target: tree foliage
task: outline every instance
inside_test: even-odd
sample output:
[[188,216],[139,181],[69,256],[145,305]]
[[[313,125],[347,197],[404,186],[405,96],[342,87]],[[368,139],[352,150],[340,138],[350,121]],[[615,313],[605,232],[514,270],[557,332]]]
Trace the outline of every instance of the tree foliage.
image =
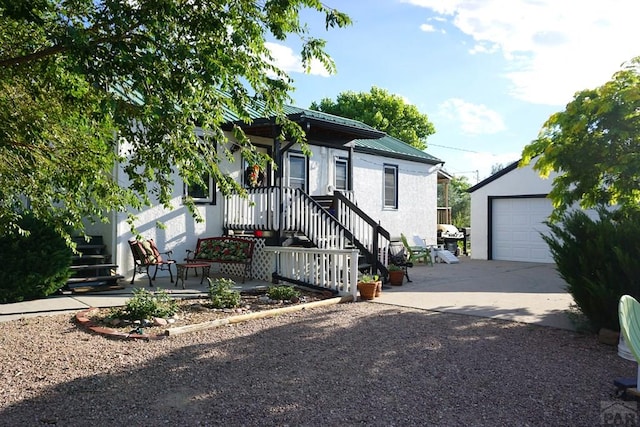
[[467,177],[463,176],[458,177],[453,177],[448,185],[448,191],[446,192],[443,184],[438,184],[438,206],[446,206],[445,193],[448,198],[448,204],[451,208],[452,218],[452,222],[456,227],[461,228],[470,226],[470,194],[466,192],[471,186]]
[[461,176],[463,177],[454,177],[451,181],[449,198],[452,211],[452,222],[457,228],[469,227],[471,222],[470,215],[470,194],[466,191],[471,187],[467,177]]
[[348,91],[340,93],[337,97],[335,102],[328,98],[322,99],[319,103],[313,102],[310,108],[316,110],[360,121],[418,148],[422,150],[427,147],[426,141],[427,137],[435,133],[435,128],[426,115],[421,113],[414,105],[408,104],[398,95],[391,94],[387,91],[373,86],[369,93]]
[[621,295],[628,294],[640,299],[640,241],[637,237],[640,233],[640,211],[610,211],[599,208],[599,218],[593,219],[580,209],[564,213],[558,222],[548,223],[551,234],[541,236],[548,245],[560,275],[567,282],[567,291],[571,294],[580,310],[589,320],[595,331],[602,327],[619,330],[617,306]]
[[[133,1],[89,0],[0,0],[0,165],[0,233],[19,229],[17,219],[26,209],[54,224],[62,234],[66,224],[82,230],[82,219],[105,220],[105,211],[141,208],[153,198],[168,207],[172,194],[172,175],[177,172],[187,183],[200,184],[202,175],[210,173],[224,192],[239,187],[229,177],[222,174],[216,164],[228,153],[221,125],[225,121],[224,108],[235,113],[243,121],[249,121],[248,105],[262,105],[265,115],[274,117],[281,126],[282,136],[304,142],[303,130],[285,119],[281,106],[290,100],[291,79],[275,66],[264,39],[283,40],[292,35],[302,39],[302,57],[307,67],[313,58],[319,59],[330,72],[335,66],[324,50],[324,41],[310,36],[308,27],[300,20],[299,11],[308,8],[325,15],[326,28],[349,25],[349,17],[314,0],[221,1],[143,0]],[[248,159],[258,156],[238,126],[233,130],[242,146],[242,155]],[[123,174],[115,168],[116,161],[129,160]],[[193,132],[198,125],[205,133],[200,138]]]
[[0,235],[0,258],[4,261],[0,273],[0,304],[42,298],[52,294],[64,287],[71,274],[72,252],[62,237],[48,224],[26,213],[19,221],[19,227],[31,231],[27,236],[16,233]]
[[553,217],[557,218],[577,201],[584,208],[611,205],[617,205],[624,209],[638,209],[640,198],[640,152],[638,148],[640,140],[640,56],[626,63],[619,72],[614,74],[612,80],[597,88],[578,92],[564,111],[553,114],[544,125],[538,138],[524,148],[522,163],[527,165],[534,157],[539,156],[533,168],[543,176],[548,176],[551,171],[559,171],[559,176],[555,178],[550,196],[556,209]]

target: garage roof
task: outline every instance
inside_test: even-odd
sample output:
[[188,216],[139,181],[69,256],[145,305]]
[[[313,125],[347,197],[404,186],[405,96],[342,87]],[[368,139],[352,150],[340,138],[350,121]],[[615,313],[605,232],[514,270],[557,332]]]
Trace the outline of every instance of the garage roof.
[[518,167],[520,160],[518,160],[509,165],[473,186],[466,190],[466,192],[471,193],[479,189],[501,177],[514,170]]

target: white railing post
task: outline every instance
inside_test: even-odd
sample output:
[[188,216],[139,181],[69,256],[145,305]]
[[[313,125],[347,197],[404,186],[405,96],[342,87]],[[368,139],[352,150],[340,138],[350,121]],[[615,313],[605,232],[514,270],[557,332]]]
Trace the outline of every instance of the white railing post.
[[333,249],[288,247],[266,246],[263,252],[272,254],[274,260],[271,264],[275,266],[276,272],[279,276],[334,291],[342,295],[353,295],[354,301],[357,296],[357,285],[358,273],[357,266],[359,253],[357,249],[341,250]]

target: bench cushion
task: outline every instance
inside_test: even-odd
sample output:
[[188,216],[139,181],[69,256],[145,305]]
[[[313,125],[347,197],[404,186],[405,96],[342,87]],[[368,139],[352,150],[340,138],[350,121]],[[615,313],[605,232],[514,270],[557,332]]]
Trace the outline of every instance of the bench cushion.
[[250,249],[251,245],[251,242],[236,240],[208,239],[201,239],[197,250],[196,259],[201,259],[225,261],[234,261],[243,262],[251,257]]

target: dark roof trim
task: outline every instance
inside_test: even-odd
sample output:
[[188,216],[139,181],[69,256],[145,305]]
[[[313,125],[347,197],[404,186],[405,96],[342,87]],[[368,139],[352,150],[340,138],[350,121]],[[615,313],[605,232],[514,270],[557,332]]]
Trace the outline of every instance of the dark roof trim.
[[[291,120],[303,126],[306,124],[316,125],[326,129],[352,134],[354,139],[361,138],[379,138],[385,135],[385,133],[359,121],[338,116],[323,112],[303,108],[290,105],[283,105],[283,113]],[[240,119],[237,115],[226,109],[225,112],[229,123],[233,123],[243,128],[250,128],[253,126],[261,126],[275,124],[275,117],[271,115],[266,115],[264,111],[264,103],[257,102],[248,108],[251,121],[248,123]]]
[[302,114],[290,115],[289,119],[300,124],[307,122],[313,125],[321,126],[326,129],[344,132],[354,135],[354,139],[363,138],[379,138],[385,135],[384,133],[373,128],[368,129],[364,127],[359,127],[353,126],[347,123],[340,123],[332,121],[324,120],[321,118],[309,117],[303,113]]
[[451,180],[454,178],[454,175],[450,173],[443,169],[440,169],[438,172],[438,178],[446,179]]
[[356,145],[354,151],[359,153],[376,155],[388,158],[392,158],[433,165],[444,164],[442,160],[435,158],[430,159],[430,158],[419,157],[397,153],[390,151],[379,150],[371,148],[358,146]]
[[466,192],[471,193],[479,189],[492,182],[514,170],[518,167],[520,160],[518,160],[507,166],[501,170],[492,175],[466,190]]

